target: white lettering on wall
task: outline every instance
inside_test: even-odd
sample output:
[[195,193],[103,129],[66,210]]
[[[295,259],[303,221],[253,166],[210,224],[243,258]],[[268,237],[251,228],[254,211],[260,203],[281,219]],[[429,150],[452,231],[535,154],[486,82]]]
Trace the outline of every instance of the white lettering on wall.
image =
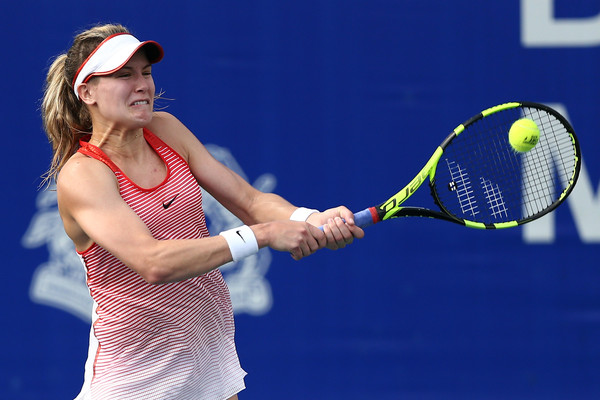
[[554,14],[554,0],[521,0],[521,42],[524,47],[588,47],[600,45],[600,13],[594,16],[582,18],[556,18]]

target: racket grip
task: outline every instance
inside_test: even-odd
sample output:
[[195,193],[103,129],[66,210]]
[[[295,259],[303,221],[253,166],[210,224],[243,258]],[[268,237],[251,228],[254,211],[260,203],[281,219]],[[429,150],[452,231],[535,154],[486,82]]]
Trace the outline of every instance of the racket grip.
[[371,211],[367,207],[367,209],[354,213],[354,217],[355,223],[358,227],[364,228],[374,224],[375,222],[372,215]]
[[[372,213],[371,213],[370,209],[366,209],[359,212],[355,213],[354,212],[354,217],[355,225],[359,226],[360,228],[364,228],[374,224],[375,222],[373,219]],[[323,230],[323,226],[320,226],[319,229]]]

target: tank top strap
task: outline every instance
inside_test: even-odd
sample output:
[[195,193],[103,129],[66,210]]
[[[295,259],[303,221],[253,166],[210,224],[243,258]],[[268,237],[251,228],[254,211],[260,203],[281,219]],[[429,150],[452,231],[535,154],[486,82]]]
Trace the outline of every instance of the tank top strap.
[[[108,166],[114,172],[118,172],[122,170],[113,162],[110,159],[99,147],[89,143],[91,135],[87,135],[79,140],[80,147],[78,152],[102,162]],[[144,128],[143,132],[145,140],[148,142],[155,151],[160,147],[166,148],[181,158],[179,154],[148,129]],[[164,157],[161,156],[165,162]]]
[[85,155],[100,161],[107,165],[113,172],[119,172],[120,170],[118,166],[113,162],[110,159],[100,148],[94,145],[89,143],[90,136],[92,135],[88,135],[79,140],[80,148],[76,151]]
[[152,132],[146,128],[144,128],[143,131],[144,137],[147,142],[156,150],[160,147],[164,147],[171,148],[165,143],[157,136]]

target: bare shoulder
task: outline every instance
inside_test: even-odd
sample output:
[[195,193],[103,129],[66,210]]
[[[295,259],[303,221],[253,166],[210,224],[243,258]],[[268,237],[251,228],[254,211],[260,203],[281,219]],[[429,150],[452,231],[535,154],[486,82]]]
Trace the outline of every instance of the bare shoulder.
[[148,127],[151,130],[159,130],[177,128],[183,125],[175,116],[167,112],[160,111],[153,113],[153,118]]
[[156,135],[186,159],[189,159],[189,155],[192,150],[191,149],[199,144],[198,140],[194,135],[181,121],[171,114],[166,112],[155,112],[152,121],[147,127],[150,131]]
[[60,171],[57,181],[57,195],[59,212],[63,221],[65,231],[75,244],[76,248],[81,251],[85,250],[93,243],[82,227],[81,221],[90,220],[90,210],[99,210],[120,197],[116,178],[110,169],[103,163],[76,152],[67,162]]
[[59,201],[59,205],[63,205],[63,209],[74,203],[84,200],[102,199],[107,193],[114,192],[118,193],[118,185],[116,178],[112,172],[106,165],[99,161],[76,152],[67,162],[60,171],[57,181],[57,193]]
[[69,183],[74,180],[79,181],[84,181],[105,176],[109,176],[114,178],[114,175],[110,169],[104,163],[100,161],[80,153],[75,153],[65,164],[61,170],[58,177],[58,182],[67,182]]
[[186,161],[190,167],[192,173],[198,182],[206,188],[215,186],[219,186],[232,175],[232,172],[221,163],[216,160],[197,137],[181,122],[174,116],[165,112],[155,112],[152,122],[146,127],[159,137],[181,155]]

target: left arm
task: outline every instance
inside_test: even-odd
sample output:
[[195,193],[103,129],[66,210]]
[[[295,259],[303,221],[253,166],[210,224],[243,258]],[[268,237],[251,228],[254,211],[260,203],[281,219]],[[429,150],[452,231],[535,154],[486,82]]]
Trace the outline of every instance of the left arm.
[[[170,114],[157,112],[149,128],[182,155],[187,161],[193,174],[201,185],[205,189],[227,209],[248,225],[252,225],[281,220],[288,220],[297,207],[292,204],[277,194],[260,192],[237,174],[214,158],[200,141],[183,124]],[[310,215],[307,222],[315,226],[324,226],[323,230],[327,239],[327,248],[336,249],[342,247],[351,242],[356,237],[361,239],[364,235],[362,229],[354,225],[352,212],[345,207],[340,207]],[[346,220],[345,224],[342,219]]]

